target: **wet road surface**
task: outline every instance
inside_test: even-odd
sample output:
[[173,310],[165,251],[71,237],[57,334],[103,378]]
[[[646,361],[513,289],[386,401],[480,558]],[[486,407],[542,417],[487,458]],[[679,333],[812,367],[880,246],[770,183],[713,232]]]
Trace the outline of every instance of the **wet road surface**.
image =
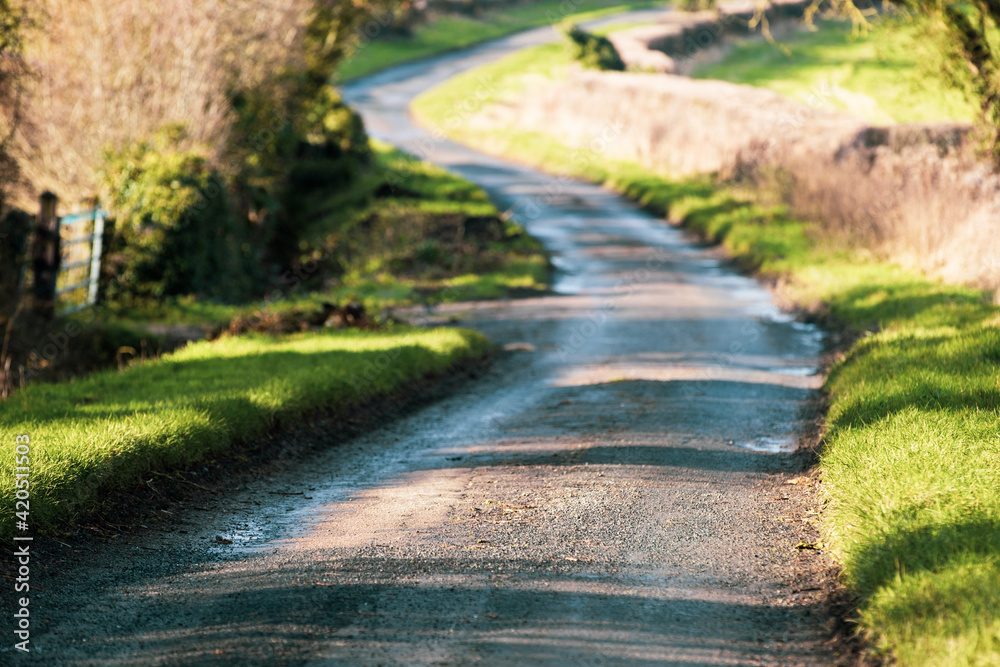
[[79,566],[38,595],[33,607],[47,630],[38,634],[32,662],[63,665],[410,665],[823,664],[831,660],[822,585],[831,576],[826,556],[794,545],[817,540],[809,521],[814,498],[787,482],[801,471],[804,458],[793,453],[814,419],[822,334],[782,313],[758,284],[733,272],[712,250],[695,246],[681,233],[602,189],[511,165],[430,137],[407,120],[407,101],[435,81],[548,34],[531,33],[471,51],[387,72],[346,88],[346,97],[362,111],[372,134],[423,155],[480,184],[551,248],[559,273],[551,297],[449,306],[431,315],[482,330],[507,348],[490,371],[445,399],[303,462],[266,482],[252,482],[174,517],[169,530],[153,530],[81,553]]

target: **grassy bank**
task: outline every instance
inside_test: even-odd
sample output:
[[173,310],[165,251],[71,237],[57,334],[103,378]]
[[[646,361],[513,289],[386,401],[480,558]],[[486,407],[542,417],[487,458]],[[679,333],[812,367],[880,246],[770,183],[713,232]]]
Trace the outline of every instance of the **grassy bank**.
[[[219,303],[192,296],[110,306],[107,313],[111,320],[140,328],[151,323],[162,325],[192,324],[210,330],[262,309],[276,311],[317,308],[324,302],[343,303],[353,300],[361,302],[372,314],[388,307],[501,297],[515,290],[543,290],[547,286],[548,262],[541,245],[514,223],[501,223],[498,212],[481,189],[463,179],[381,143],[373,142],[376,162],[345,202],[343,194],[314,205],[318,212],[306,236],[309,249],[302,267],[292,267],[286,274],[287,279],[266,301],[244,304]],[[490,222],[487,234],[466,234],[466,221]],[[321,264],[329,257],[338,257],[336,267]],[[334,272],[337,278],[323,279],[323,269]]]
[[553,46],[525,52],[449,81],[415,101],[414,112],[424,123],[441,126],[460,140],[519,161],[604,184],[725,247],[730,254],[765,277],[780,279],[785,295],[843,327],[868,334],[861,337],[831,371],[826,383],[830,404],[821,461],[825,502],[822,524],[828,548],[842,564],[845,581],[860,594],[860,626],[878,650],[907,665],[997,664],[1000,660],[1000,372],[1000,313],[987,293],[938,283],[824,236],[819,225],[789,218],[781,207],[764,204],[759,194],[720,188],[711,179],[675,181],[635,164],[613,163],[566,146],[550,136],[507,129],[486,134],[444,123],[450,106],[491,79],[496,100],[520,92],[525,73],[557,72],[565,51]]
[[786,280],[788,291],[801,305],[821,305],[832,321],[858,331],[875,331],[859,340],[832,369],[825,383],[830,405],[821,460],[826,505],[823,524],[827,543],[843,566],[846,582],[861,594],[860,620],[876,647],[906,665],[996,664],[1000,658],[1000,408],[1000,311],[983,292],[940,284],[894,265],[864,259],[864,253],[845,249],[835,253],[811,236],[815,227],[786,218],[780,209],[762,207],[725,191],[708,192],[699,186],[635,184],[636,191],[669,201],[664,211],[756,267],[764,274]]
[[416,27],[410,36],[387,35],[362,43],[341,66],[338,73],[340,81],[347,81],[365,76],[395,65],[425,58],[504,36],[526,29],[557,23],[564,20],[586,21],[617,13],[669,4],[655,1],[623,2],[619,0],[541,0],[533,3],[484,12],[478,16],[447,15],[431,16],[427,22]]
[[340,414],[429,375],[443,372],[455,364],[482,355],[489,345],[479,334],[455,329],[421,330],[401,328],[383,332],[346,331],[297,334],[280,338],[248,336],[195,343],[175,353],[119,371],[103,371],[72,383],[30,386],[0,407],[0,454],[7,463],[0,473],[0,531],[5,537],[14,533],[15,491],[14,461],[16,436],[26,434],[30,439],[30,522],[32,533],[50,531],[114,498],[114,493],[128,490],[154,472],[184,466],[256,437],[278,424],[292,422],[320,409]]
[[854,36],[849,23],[819,22],[815,31],[797,31],[781,37],[780,41],[787,51],[759,39],[739,39],[720,61],[700,66],[693,74],[694,78],[722,80],[767,88],[814,107],[846,110],[864,117],[875,123],[956,121],[973,121],[977,116],[977,106],[944,79],[938,40],[923,21],[879,17],[874,19],[867,35]]

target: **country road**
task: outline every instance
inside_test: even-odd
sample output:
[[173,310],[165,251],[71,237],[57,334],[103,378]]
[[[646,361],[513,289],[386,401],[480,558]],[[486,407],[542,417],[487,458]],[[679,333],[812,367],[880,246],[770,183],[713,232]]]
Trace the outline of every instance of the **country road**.
[[794,451],[815,424],[822,334],[777,309],[768,290],[735,272],[715,253],[607,191],[496,160],[427,135],[408,120],[407,105],[414,95],[462,70],[554,35],[546,28],[418,64],[399,67],[345,87],[345,97],[362,112],[371,134],[443,165],[484,187],[502,210],[509,210],[549,247],[558,271],[552,296],[449,306],[429,315],[483,331],[506,349],[489,370],[453,394],[350,441],[340,443],[264,481],[247,482],[172,516],[168,528],[151,528],[107,545],[79,547],[76,566],[47,580],[31,611],[46,630],[32,638],[39,650],[28,658],[0,652],[3,664],[100,665],[642,665],[828,664],[834,662],[826,592],[833,574],[824,553],[795,547],[819,539],[811,523],[815,497],[791,481],[808,460]]

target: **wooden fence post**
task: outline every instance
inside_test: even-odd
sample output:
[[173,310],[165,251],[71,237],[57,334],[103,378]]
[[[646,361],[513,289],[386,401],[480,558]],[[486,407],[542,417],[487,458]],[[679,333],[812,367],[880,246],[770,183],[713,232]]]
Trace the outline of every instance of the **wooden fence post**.
[[33,248],[34,298],[36,311],[46,319],[52,319],[55,313],[56,297],[56,281],[59,269],[60,255],[60,242],[56,212],[58,200],[56,194],[46,191],[40,197],[40,209],[37,221]]

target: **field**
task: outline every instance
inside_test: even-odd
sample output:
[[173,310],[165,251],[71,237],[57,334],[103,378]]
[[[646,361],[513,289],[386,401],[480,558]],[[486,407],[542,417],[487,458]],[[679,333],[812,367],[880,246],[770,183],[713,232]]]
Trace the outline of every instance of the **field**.
[[976,104],[942,77],[942,63],[927,24],[891,18],[875,18],[867,35],[854,35],[848,23],[826,21],[818,23],[814,31],[799,30],[780,37],[780,48],[759,38],[739,40],[720,61],[698,67],[693,74],[694,78],[713,79],[764,87],[814,107],[849,111],[876,123],[956,121],[972,121],[977,113]]

